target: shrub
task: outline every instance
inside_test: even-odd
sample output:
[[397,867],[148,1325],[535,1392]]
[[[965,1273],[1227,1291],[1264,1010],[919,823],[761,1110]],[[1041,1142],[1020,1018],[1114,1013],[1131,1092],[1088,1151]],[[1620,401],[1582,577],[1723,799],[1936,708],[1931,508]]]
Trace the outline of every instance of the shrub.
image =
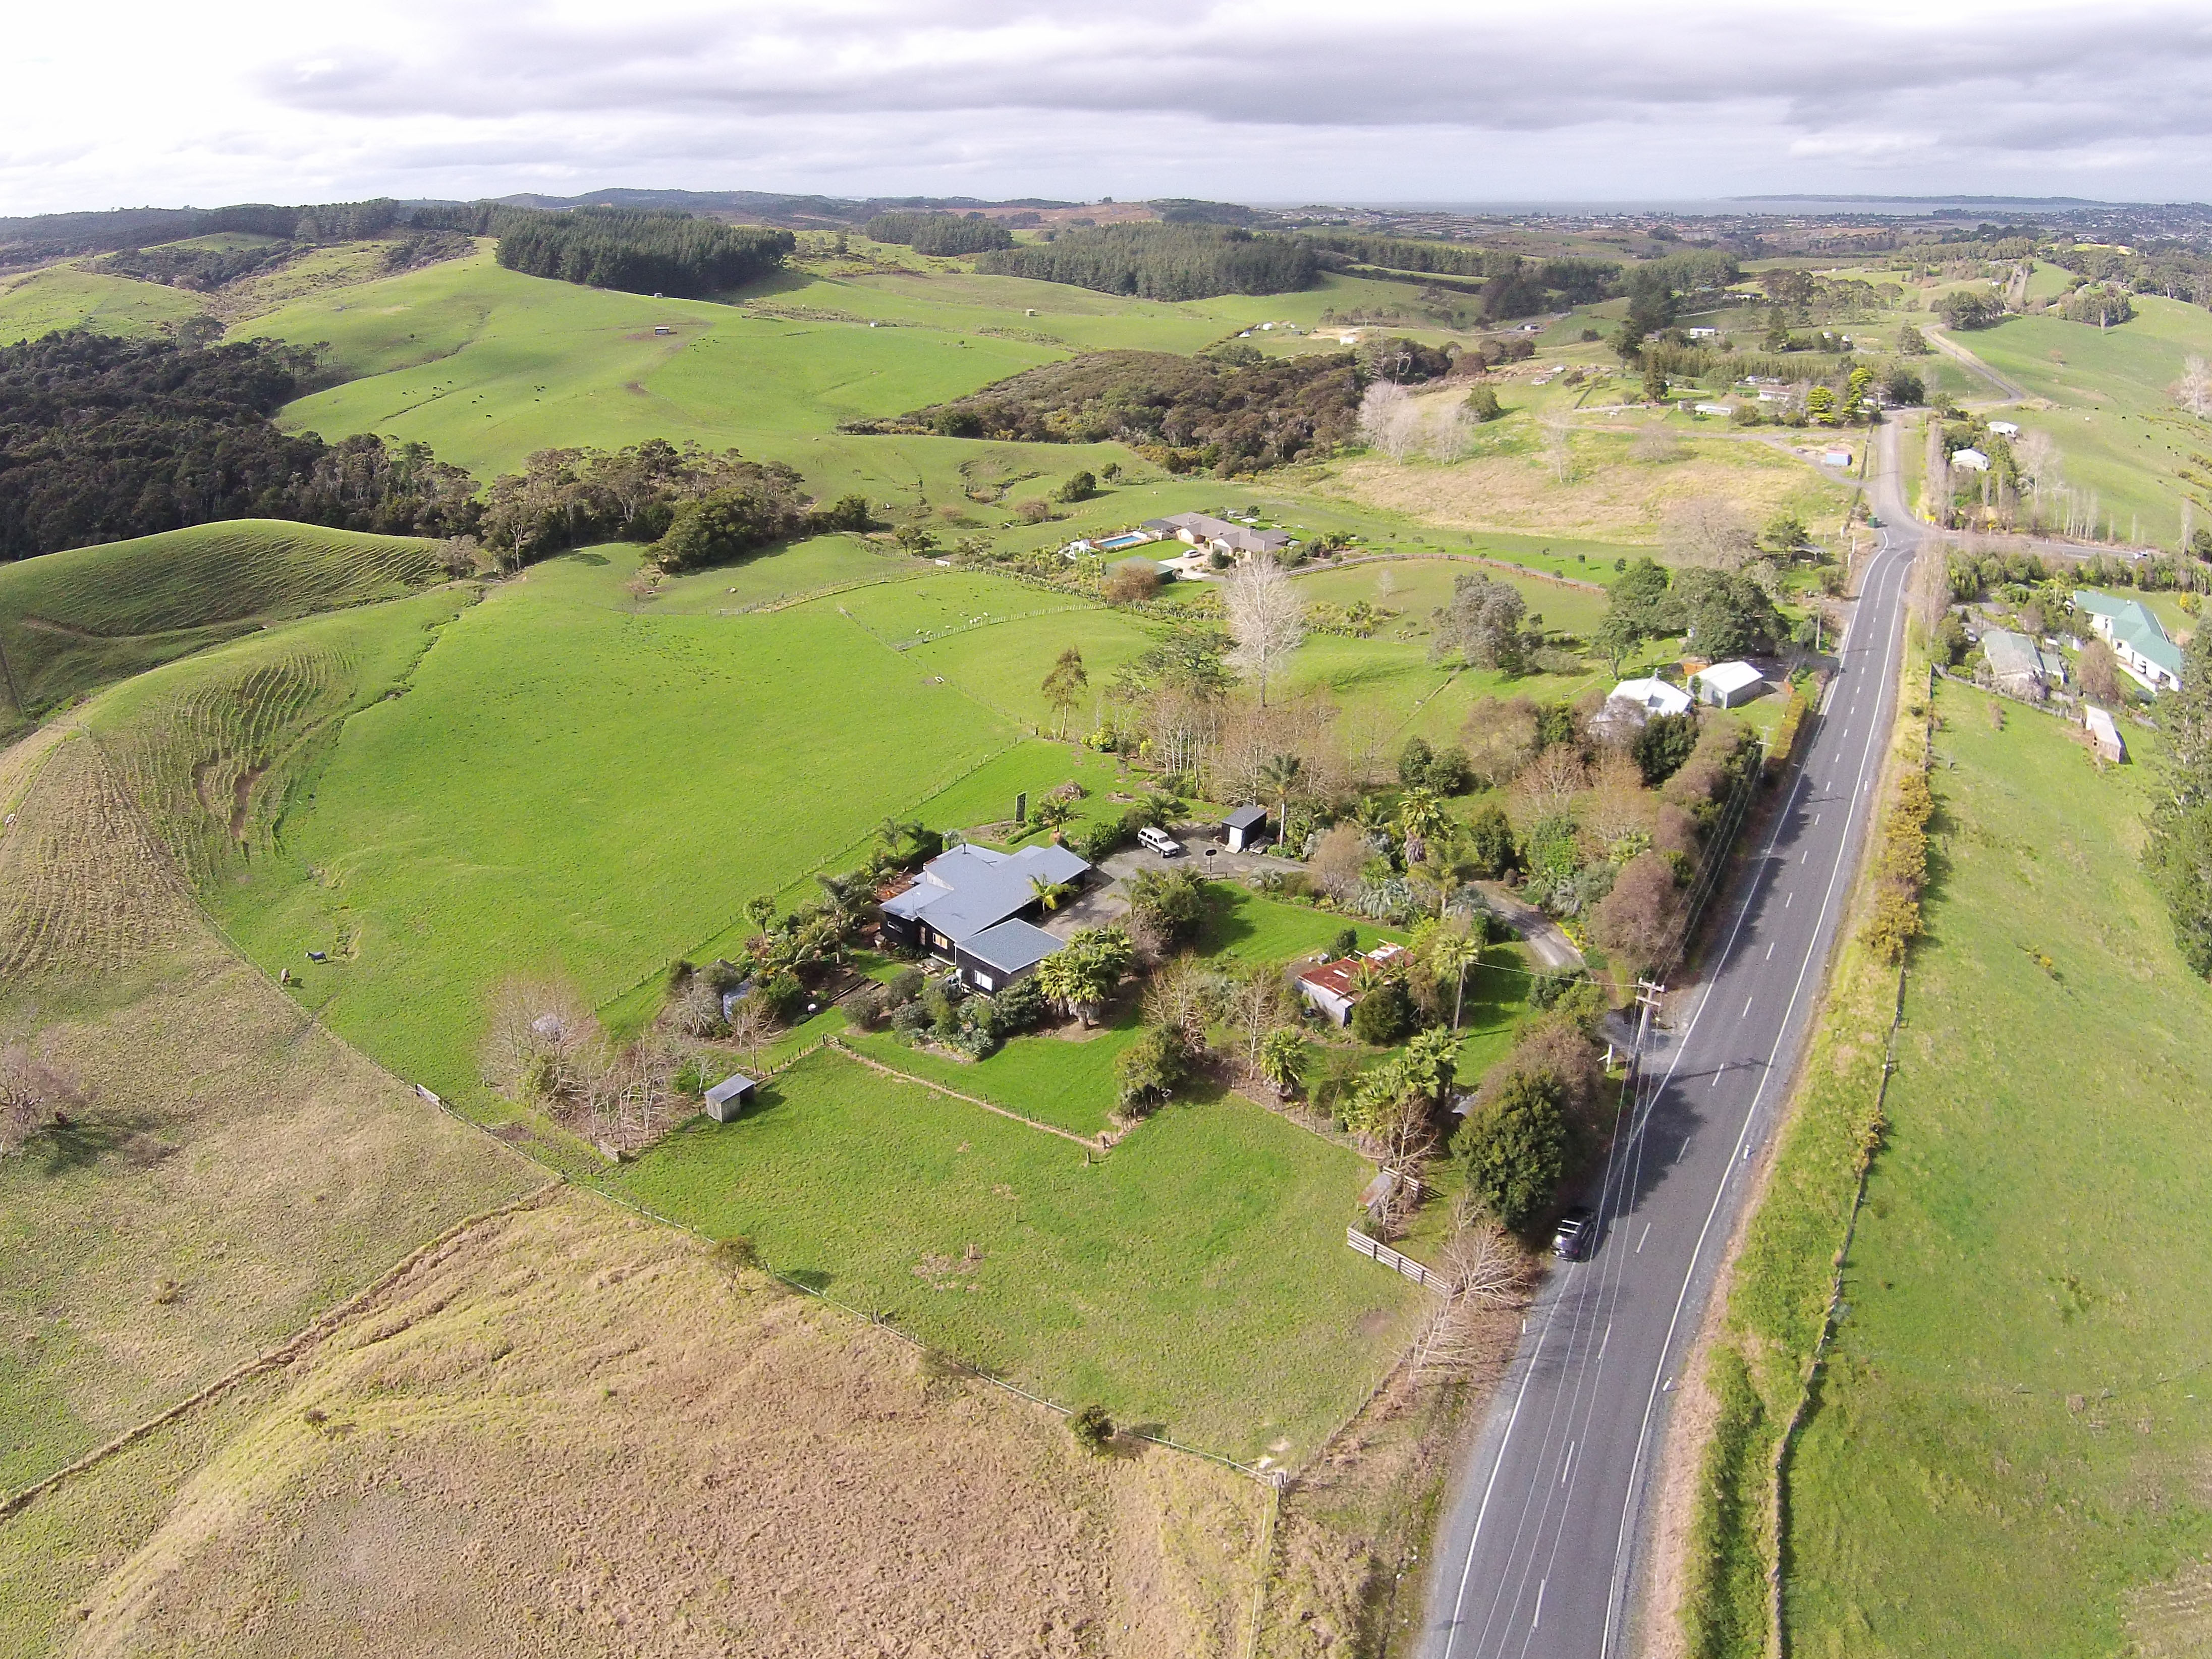
[[1051,508],[1049,503],[1042,498],[1030,497],[1016,503],[1014,509],[1017,515],[1025,522],[1032,525],[1043,523],[1051,518]]
[[1433,750],[1424,739],[1415,737],[1409,739],[1401,750],[1396,768],[1401,783],[1407,788],[1425,785],[1429,769],[1434,758]]
[[1479,874],[1490,878],[1502,878],[1518,865],[1518,852],[1510,823],[1503,809],[1494,803],[1482,807],[1470,822],[1468,842],[1469,854]]
[[1350,1024],[1354,1035],[1372,1046],[1387,1047],[1401,1041],[1413,1027],[1413,1010],[1405,986],[1395,979],[1387,981],[1364,994],[1354,1006]]
[[1079,470],[1069,477],[1057,493],[1059,500],[1068,504],[1087,500],[1099,492],[1097,477],[1089,470]]
[[1141,1115],[1168,1097],[1188,1073],[1191,1056],[1182,1033],[1170,1026],[1149,1026],[1115,1058],[1115,1068],[1120,1108],[1124,1115]]
[[1425,771],[1422,781],[1430,790],[1440,795],[1455,795],[1465,793],[1474,783],[1474,774],[1471,762],[1465,750],[1455,744],[1436,752]]
[[1631,749],[1647,787],[1656,787],[1678,771],[1694,752],[1698,740],[1698,723],[1694,713],[1657,714],[1648,720],[1635,738]]
[[1355,927],[1346,927],[1338,931],[1333,937],[1328,948],[1333,957],[1343,957],[1352,956],[1358,950],[1358,934]]
[[1141,603],[1156,596],[1161,585],[1161,573],[1147,561],[1135,561],[1117,565],[1107,573],[1101,587],[1102,597],[1110,604]]
[[1465,1170],[1468,1189],[1504,1227],[1517,1231],[1543,1210],[1565,1176],[1571,1139],[1556,1081],[1541,1073],[1511,1074],[1491,1098],[1479,1105],[1453,1137],[1452,1152]]
[[1084,1406],[1072,1413],[1069,1419],[1070,1431],[1078,1444],[1093,1455],[1104,1455],[1109,1452],[1116,1431],[1114,1424],[1103,1406],[1094,1403]]
[[1035,1029],[1043,1019],[1047,1011],[1046,998],[1034,975],[1013,981],[997,993],[994,999],[1000,1027],[1007,1035],[1016,1035]]

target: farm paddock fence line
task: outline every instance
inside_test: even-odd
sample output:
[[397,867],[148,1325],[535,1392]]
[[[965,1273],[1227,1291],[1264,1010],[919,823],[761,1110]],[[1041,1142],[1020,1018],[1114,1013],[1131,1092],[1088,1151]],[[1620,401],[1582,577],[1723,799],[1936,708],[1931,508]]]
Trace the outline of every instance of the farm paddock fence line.
[[1346,1244],[1353,1250],[1429,1290],[1449,1297],[1453,1292],[1449,1281],[1418,1261],[1365,1235],[1355,1224],[1346,1228]]

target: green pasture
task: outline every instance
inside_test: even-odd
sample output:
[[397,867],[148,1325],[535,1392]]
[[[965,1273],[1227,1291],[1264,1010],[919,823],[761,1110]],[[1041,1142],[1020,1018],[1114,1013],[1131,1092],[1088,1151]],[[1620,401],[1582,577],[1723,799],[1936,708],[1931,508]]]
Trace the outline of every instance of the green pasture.
[[1218,881],[1207,886],[1207,911],[1196,945],[1200,953],[1252,963],[1285,964],[1322,951],[1348,926],[1358,934],[1358,949],[1368,950],[1382,942],[1403,943],[1404,933],[1368,921],[1267,897],[1240,884]]
[[206,311],[204,296],[163,285],[96,273],[74,265],[53,265],[0,283],[0,343],[12,343],[70,329],[87,328],[100,333],[128,337],[160,335],[173,325]]
[[778,1077],[763,1104],[726,1127],[697,1121],[605,1181],[643,1204],[716,1237],[749,1237],[769,1262],[1007,1379],[1066,1404],[1101,1401],[1117,1419],[1231,1455],[1295,1462],[1314,1450],[1378,1376],[1418,1315],[1419,1292],[1345,1249],[1343,1231],[1367,1168],[1357,1157],[1233,1097],[1178,1099],[1103,1159],[1054,1136],[823,1053]]
[[2212,1326],[2212,1249],[2200,1219],[2212,1203],[2203,1056],[2212,1045],[2212,993],[2187,972],[2136,859],[2157,785],[2155,740],[2130,729],[2135,764],[2100,774],[2058,720],[2009,705],[1997,730],[1988,696],[1946,684],[1938,699],[1936,851],[1927,936],[1915,949],[1886,1112],[1890,1127],[1869,1181],[1844,1276],[1843,1322],[1790,1479],[1787,1608],[1793,1650],[1802,1655],[2092,1656],[2167,1650],[2128,1624],[2130,1597],[2199,1565],[2212,1546],[2212,1507],[2203,1482],[2212,1452],[2212,1393],[2201,1372]]
[[[331,1026],[405,1075],[466,1099],[477,1094],[474,1054],[489,991],[503,976],[564,971],[595,1001],[627,989],[737,918],[748,897],[780,890],[858,844],[886,812],[905,814],[1014,740],[1010,726],[952,687],[935,684],[831,610],[727,617],[636,614],[617,600],[634,556],[616,548],[540,565],[449,625],[399,697],[376,702],[349,720],[306,795],[288,805],[276,853],[206,896],[221,921],[267,971],[288,965]],[[281,647],[282,631],[229,648]]]
[[0,645],[9,674],[0,684],[0,733],[9,729],[10,711],[32,717],[94,689],[273,621],[398,596],[443,579],[430,544],[416,538],[364,535],[283,521],[249,520],[212,524],[0,564]]
[[[1608,604],[1604,594],[1499,570],[1492,566],[1453,561],[1411,558],[1358,564],[1338,569],[1321,568],[1298,574],[1298,592],[1310,601],[1325,601],[1346,607],[1358,602],[1400,613],[1401,621],[1425,623],[1431,611],[1449,603],[1456,579],[1464,574],[1480,574],[1513,586],[1526,599],[1530,614],[1541,617],[1547,629],[1586,637],[1595,631]],[[1378,631],[1387,635],[1401,624],[1391,623]],[[1608,581],[1613,574],[1608,563],[1602,574]],[[1599,580],[1595,568],[1583,580]]]
[[2212,521],[2212,465],[2202,458],[2212,451],[2212,425],[2179,409],[2166,388],[2179,378],[2187,356],[2212,357],[2212,312],[2185,303],[2139,295],[2134,319],[2104,331],[2049,316],[2010,318],[1995,327],[1960,335],[1958,343],[2051,407],[2004,410],[2003,417],[2048,434],[2057,446],[2068,485],[2098,492],[2101,522],[2119,538],[2172,548],[2179,541],[2183,501],[2194,500],[2197,523]]

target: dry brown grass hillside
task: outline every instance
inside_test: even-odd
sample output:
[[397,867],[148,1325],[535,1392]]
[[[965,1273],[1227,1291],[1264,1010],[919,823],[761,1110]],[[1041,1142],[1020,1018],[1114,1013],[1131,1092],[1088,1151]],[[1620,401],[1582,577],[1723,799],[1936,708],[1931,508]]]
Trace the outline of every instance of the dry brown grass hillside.
[[0,1606],[33,1589],[61,1605],[44,1638],[70,1655],[620,1655],[1186,1656],[1233,1652],[1247,1617],[1265,1492],[1239,1476],[1171,1453],[1096,1460],[1079,1452],[1057,1417],[975,1381],[939,1373],[896,1340],[711,1256],[698,1241],[580,1195],[565,1194],[473,1228],[438,1249],[283,1371],[208,1413],[221,1426],[156,1511],[141,1502],[131,1537],[107,1529],[102,1492],[137,1492],[181,1462],[157,1435],[0,1525],[0,1557],[44,1582],[0,1579]]

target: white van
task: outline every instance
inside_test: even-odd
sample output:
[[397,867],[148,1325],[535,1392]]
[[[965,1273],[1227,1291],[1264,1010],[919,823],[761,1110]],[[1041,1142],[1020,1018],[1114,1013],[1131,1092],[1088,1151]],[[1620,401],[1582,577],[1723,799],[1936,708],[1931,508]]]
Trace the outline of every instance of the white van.
[[1148,825],[1139,830],[1138,838],[1143,846],[1164,858],[1173,858],[1182,854],[1185,850],[1181,843],[1162,829]]

